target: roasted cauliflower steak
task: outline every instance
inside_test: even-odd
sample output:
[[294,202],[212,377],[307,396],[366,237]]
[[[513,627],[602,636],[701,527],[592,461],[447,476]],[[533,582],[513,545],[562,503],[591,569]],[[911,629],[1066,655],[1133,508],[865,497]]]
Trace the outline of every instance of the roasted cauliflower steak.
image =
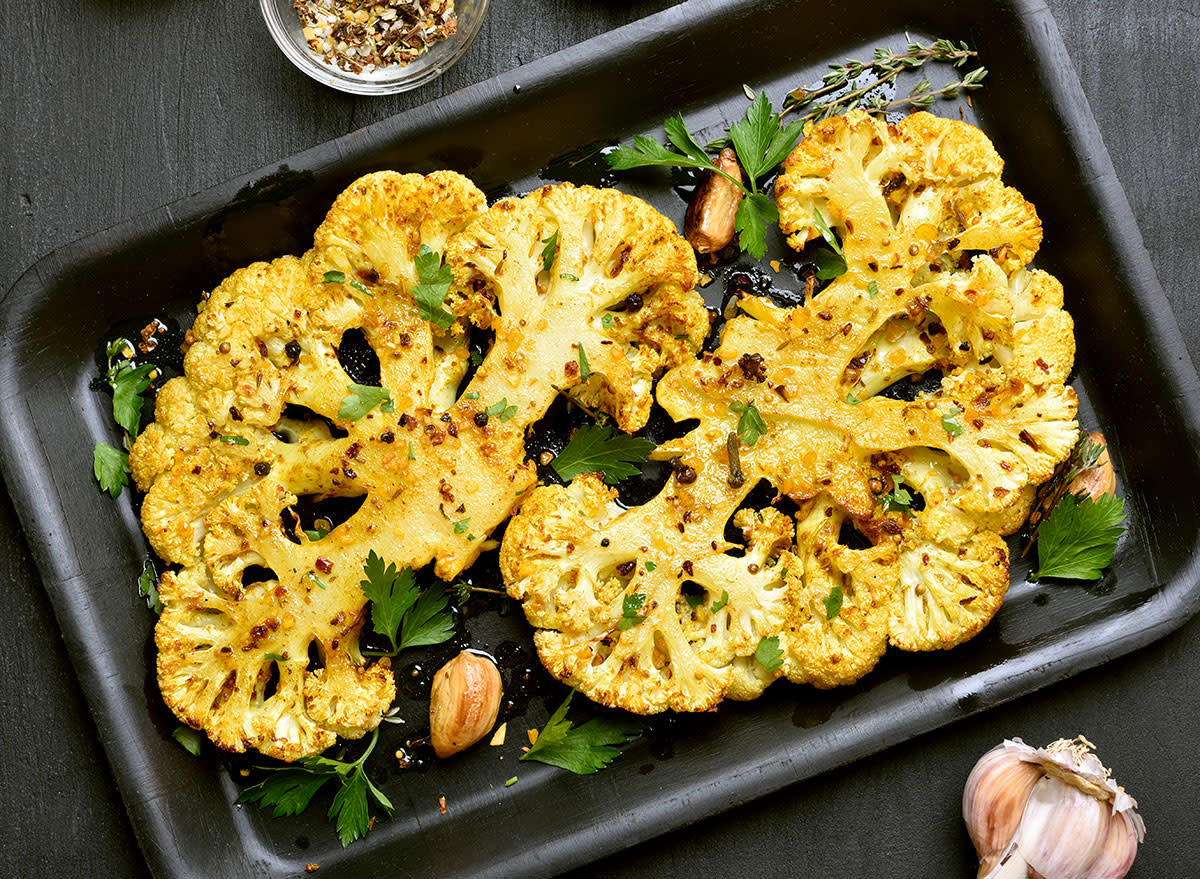
[[[371,549],[403,568],[433,564],[436,575],[449,579],[471,564],[537,478],[523,448],[525,427],[542,416],[558,392],[583,396],[631,430],[645,422],[654,376],[694,355],[709,329],[708,316],[697,293],[695,258],[669,221],[635,198],[604,190],[559,185],[488,207],[473,183],[452,171],[421,175],[380,172],[363,177],[339,195],[306,254],[248,266],[233,273],[205,298],[187,340],[184,373],[160,391],[151,423],[129,453],[131,470],[145,496],[141,521],[152,546],[170,566],[159,587],[164,608],[156,629],[158,681],[166,703],[180,718],[231,752],[251,748],[286,761],[319,753],[340,737],[357,738],[375,728],[395,696],[388,660],[368,663],[358,647],[367,605],[360,584]],[[454,279],[445,303],[455,317],[446,328],[421,316],[415,258],[426,247],[442,255]],[[339,360],[339,347],[350,330],[360,331],[379,360],[380,382],[370,405],[345,407],[359,392]],[[300,499],[355,498],[358,509],[324,536],[303,531],[293,510]],[[496,338],[469,382],[469,323],[493,330]],[[581,382],[579,346],[585,346],[592,372]]]
[[[848,270],[796,308],[781,308],[764,298],[743,296],[715,351],[669,371],[658,384],[657,400],[676,421],[695,419],[698,426],[654,452],[676,466],[660,494],[642,506],[623,509],[596,476],[536,489],[509,524],[500,556],[508,593],[523,602],[541,659],[553,674],[600,703],[637,712],[713,709],[723,698],[751,699],[779,676],[823,688],[855,682],[872,669],[889,645],[905,650],[948,649],[976,635],[998,611],[1010,581],[1005,536],[1022,526],[1035,490],[1069,454],[1077,436],[1075,393],[1064,383],[1075,357],[1072,324],[1054,277],[1025,267],[1040,245],[1041,229],[1034,207],[1000,181],[1002,162],[985,135],[967,124],[918,113],[893,126],[857,112],[810,125],[776,185],[782,230],[799,250],[829,225],[839,238]],[[762,510],[745,506],[752,489],[766,482],[776,498]],[[923,376],[925,391],[900,393],[910,378]]]

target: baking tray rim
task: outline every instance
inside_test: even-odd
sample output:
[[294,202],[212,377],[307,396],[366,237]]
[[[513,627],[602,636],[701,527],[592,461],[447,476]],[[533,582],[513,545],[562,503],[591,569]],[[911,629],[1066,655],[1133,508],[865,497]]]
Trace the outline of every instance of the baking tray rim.
[[[438,124],[449,108],[465,111],[508,101],[515,85],[542,82],[557,71],[616,50],[629,51],[641,43],[672,32],[695,17],[721,15],[723,10],[759,5],[745,0],[690,0],[438,99],[385,119],[262,168],[219,183],[62,246],[34,262],[0,299],[0,376],[15,372],[13,334],[19,327],[20,304],[32,302],[44,285],[42,278],[84,256],[124,248],[153,233],[179,229],[230,204],[258,182],[292,165],[318,173],[324,167],[378,150],[379,135],[402,133],[407,126]],[[1081,182],[1094,192],[1109,229],[1116,229],[1114,262],[1127,268],[1136,282],[1127,285],[1146,315],[1149,333],[1167,349],[1165,382],[1195,447],[1200,447],[1200,384],[1170,306],[1158,282],[1134,218],[1054,20],[1043,0],[1006,0],[1025,27],[1033,58],[1062,74],[1064,81],[1048,90],[1076,157],[1091,174]],[[872,742],[877,750],[1030,692],[1030,679],[1040,687],[1135,650],[1178,628],[1200,608],[1200,535],[1196,535],[1191,561],[1151,599],[1128,613],[1086,626],[1064,641],[1078,646],[1013,676],[1008,663],[970,677],[972,694],[987,693],[981,709],[945,711],[931,722],[920,710],[877,727]],[[64,587],[84,576],[55,554],[42,535],[65,529],[66,512],[59,503],[38,504],[37,499],[62,500],[39,481],[34,468],[19,467],[34,436],[23,427],[22,391],[10,382],[0,382],[0,465],[42,580],[59,586],[45,587],[80,682],[106,678],[103,657],[85,648],[96,620],[67,600]],[[692,791],[688,805],[664,823],[660,807],[651,803],[634,804],[617,828],[592,827],[592,837],[581,847],[577,836],[543,849],[536,861],[540,873],[564,869],[631,845],[855,759],[854,753],[833,749],[815,770],[794,774],[786,747],[771,764]],[[135,783],[143,751],[117,746],[103,735],[132,707],[114,692],[99,686],[83,687],[124,804],[147,862],[156,875],[173,874],[182,857],[170,825]],[[294,863],[262,850],[245,854],[255,859],[245,865],[264,875],[293,869]],[[531,865],[516,852],[510,860],[489,865],[497,869]],[[631,837],[629,826],[643,828]]]

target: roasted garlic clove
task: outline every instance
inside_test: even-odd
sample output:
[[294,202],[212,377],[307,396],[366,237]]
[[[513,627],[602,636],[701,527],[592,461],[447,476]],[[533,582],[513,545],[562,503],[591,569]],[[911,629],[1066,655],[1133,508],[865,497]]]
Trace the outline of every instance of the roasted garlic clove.
[[1121,879],[1128,872],[1144,834],[1144,824],[1135,811],[1137,803],[1113,781],[1085,738],[1060,740],[1043,749],[1030,748],[1019,739],[1007,740],[983,756],[972,771],[964,791],[963,817],[980,858],[979,879]]
[[430,712],[431,743],[439,758],[446,758],[473,745],[489,733],[496,721],[502,694],[502,684],[499,672],[494,663],[485,656],[467,651],[462,651],[435,674],[431,691]]
[[1091,442],[1099,446],[1101,450],[1095,466],[1076,476],[1069,484],[1067,490],[1068,494],[1084,494],[1095,500],[1102,496],[1115,494],[1116,480],[1115,472],[1110,460],[1105,439],[1102,433],[1092,431],[1088,437]]
[[[686,213],[684,226],[685,237],[697,252],[703,254],[719,251],[732,241],[735,233],[735,218],[738,206],[743,196],[742,190],[728,179],[714,171],[706,171],[696,187]],[[715,164],[724,172],[740,182],[742,178],[735,151],[727,146],[721,152]]]

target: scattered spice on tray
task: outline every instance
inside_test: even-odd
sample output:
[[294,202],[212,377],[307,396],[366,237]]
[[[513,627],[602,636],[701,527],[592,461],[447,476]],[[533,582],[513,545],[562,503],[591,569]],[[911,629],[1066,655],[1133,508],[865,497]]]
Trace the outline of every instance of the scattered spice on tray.
[[299,15],[306,41],[312,51],[326,62],[352,74],[369,73],[379,68],[408,64],[426,52],[432,44],[442,41],[456,32],[457,22],[453,0],[294,0],[293,6]]

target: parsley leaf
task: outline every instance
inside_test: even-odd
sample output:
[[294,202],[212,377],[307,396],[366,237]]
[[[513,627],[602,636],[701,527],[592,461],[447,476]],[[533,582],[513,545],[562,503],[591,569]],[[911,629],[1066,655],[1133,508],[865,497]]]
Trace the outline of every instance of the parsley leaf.
[[581,382],[587,381],[591,374],[591,372],[583,343],[577,343],[578,351],[578,362],[580,370],[580,378]]
[[443,329],[448,329],[455,321],[454,316],[444,309],[444,302],[453,280],[452,272],[449,266],[442,264],[442,256],[423,243],[414,259],[418,275],[419,282],[412,290],[412,294],[417,304],[420,317],[433,323]]
[[765,668],[769,671],[774,671],[782,665],[782,651],[779,646],[779,636],[771,636],[761,638],[755,653],[755,659]]
[[646,460],[646,455],[656,447],[654,441],[622,434],[615,434],[609,426],[586,424],[579,429],[559,455],[553,459],[551,466],[559,477],[568,482],[580,474],[600,471],[606,484],[614,485],[623,479],[641,472],[637,465]]
[[804,124],[798,120],[784,126],[774,114],[765,91],[757,94],[747,110],[745,117],[732,125],[729,130],[729,136],[743,168],[751,179],[752,187],[757,191],[757,180],[783,161],[799,138]]
[[612,328],[614,324],[614,316],[609,312],[605,312],[601,318],[601,323],[604,328]]
[[838,616],[843,605],[844,596],[842,586],[836,585],[831,588],[829,595],[823,601],[826,612],[826,621],[831,620]]
[[754,446],[761,436],[766,433],[768,428],[753,400],[746,403],[735,402],[728,405],[730,410],[739,414],[737,429],[739,439],[747,446]]
[[179,725],[172,732],[172,737],[187,751],[194,756],[199,757],[201,753],[204,734],[200,731],[184,725]]
[[156,585],[156,578],[154,568],[150,562],[146,561],[138,580],[139,595],[145,599],[148,607],[157,615],[162,613],[163,607]]
[[832,252],[819,247],[814,254],[814,259],[818,266],[817,278],[824,280],[829,280],[840,276],[846,272],[848,268],[840,242],[835,234],[819,210],[814,209],[814,224]]
[[399,571],[394,563],[387,563],[371,549],[363,568],[365,579],[359,582],[364,595],[371,604],[372,625],[376,632],[389,638],[393,653],[400,652],[395,637],[405,615],[416,602],[418,593],[411,567]]
[[449,598],[445,591],[431,588],[422,591],[418,589],[411,567],[398,570],[394,563],[387,563],[371,549],[363,569],[366,578],[359,583],[364,595],[371,603],[372,625],[376,632],[387,637],[391,646],[390,656],[410,647],[438,644],[448,640],[454,633],[454,620],[448,609]]
[[520,757],[521,761],[531,760],[562,768],[580,775],[591,774],[605,767],[621,753],[616,747],[642,731],[641,726],[625,719],[611,718],[595,718],[576,727],[565,718],[574,692],[573,690],[549,719],[529,751]]
[[374,298],[374,294],[360,282],[355,279],[351,279],[347,280],[345,273],[337,270],[332,270],[324,273],[323,278],[323,284],[346,284],[372,298]]
[[263,781],[244,790],[238,798],[237,803],[254,803],[265,809],[271,806],[273,818],[297,816],[306,809],[314,796],[335,774],[318,774],[302,769],[277,769]]
[[740,248],[760,259],[765,255],[767,229],[778,221],[778,211],[773,201],[759,190],[759,180],[783,160],[800,137],[803,124],[798,121],[783,125],[773,111],[765,92],[758,92],[743,117],[729,128],[729,136],[701,147],[690,134],[682,117],[677,115],[665,120],[664,128],[668,141],[680,152],[675,152],[651,138],[639,135],[633,138],[633,147],[621,146],[606,154],[605,159],[615,171],[650,166],[684,167],[724,173],[716,169],[706,150],[732,145],[750,186],[726,175],[728,179],[739,187],[744,195],[735,214],[735,224]]
[[762,259],[766,251],[766,230],[777,223],[779,217],[776,205],[764,193],[750,193],[739,202],[735,217],[735,230],[737,231],[740,248],[758,259]]
[[351,383],[348,387],[349,394],[342,399],[337,418],[353,421],[359,420],[368,414],[374,407],[379,406],[382,412],[389,413],[394,411],[394,404],[390,396],[390,392],[385,388]]
[[878,295],[879,291],[878,285],[876,281],[872,280],[867,284],[867,291],[869,295],[869,298],[874,299]]
[[1053,577],[1090,580],[1098,579],[1112,560],[1119,538],[1124,531],[1125,513],[1123,499],[1105,494],[1094,500],[1088,496],[1065,495],[1040,525],[1037,542],[1039,569],[1031,578]]
[[489,417],[499,416],[502,421],[510,421],[517,413],[517,405],[509,405],[505,396],[501,400],[493,404],[486,408],[485,412]]
[[623,631],[643,622],[645,618],[640,612],[643,607],[647,596],[642,593],[635,593],[624,596],[622,610],[622,617],[618,624],[618,629]]
[[401,651],[410,647],[433,645],[443,643],[454,635],[454,619],[448,608],[449,597],[444,590],[429,588],[421,593],[411,610],[404,618],[400,643]]
[[113,499],[120,495],[123,487],[128,484],[128,477],[129,469],[127,453],[102,442],[96,445],[93,454],[93,473],[102,490],[108,492]]
[[113,391],[112,409],[114,421],[132,437],[136,437],[140,428],[141,415],[145,401],[141,394],[148,389],[151,383],[150,375],[155,369],[154,364],[144,364],[135,368],[123,363],[117,369],[111,384]]
[[728,605],[729,597],[727,590],[723,590],[721,597],[718,601],[716,601],[711,605],[710,612],[714,614],[725,608]]
[[941,417],[941,425],[950,437],[956,437],[964,433],[964,427],[955,419],[958,415],[962,414],[964,410],[960,407],[956,406],[952,406],[950,410]]
[[366,749],[356,761],[349,763],[322,757],[305,758],[288,768],[259,767],[271,773],[261,782],[244,790],[237,799],[237,803],[255,803],[261,808],[272,808],[273,817],[293,816],[301,813],[308,807],[316,793],[331,779],[337,778],[341,783],[326,816],[334,822],[343,847],[365,836],[371,826],[370,807],[372,799],[390,817],[394,810],[393,803],[367,778],[364,763],[375,747],[379,732],[376,728]]
[[879,497],[880,505],[884,511],[895,509],[909,516],[915,515],[911,508],[914,500],[912,493],[905,488],[902,475],[897,473],[892,476],[893,486],[892,491]]
[[657,567],[656,563],[652,561],[647,560],[644,564],[646,571],[651,572],[655,571]]
[[554,233],[546,239],[541,240],[544,245],[541,255],[543,266],[543,270],[549,271],[553,265],[557,250],[558,244],[558,231],[557,228]]
[[825,241],[833,250],[836,254],[844,259],[844,255],[840,242],[819,209],[814,209],[813,219],[815,225]]

